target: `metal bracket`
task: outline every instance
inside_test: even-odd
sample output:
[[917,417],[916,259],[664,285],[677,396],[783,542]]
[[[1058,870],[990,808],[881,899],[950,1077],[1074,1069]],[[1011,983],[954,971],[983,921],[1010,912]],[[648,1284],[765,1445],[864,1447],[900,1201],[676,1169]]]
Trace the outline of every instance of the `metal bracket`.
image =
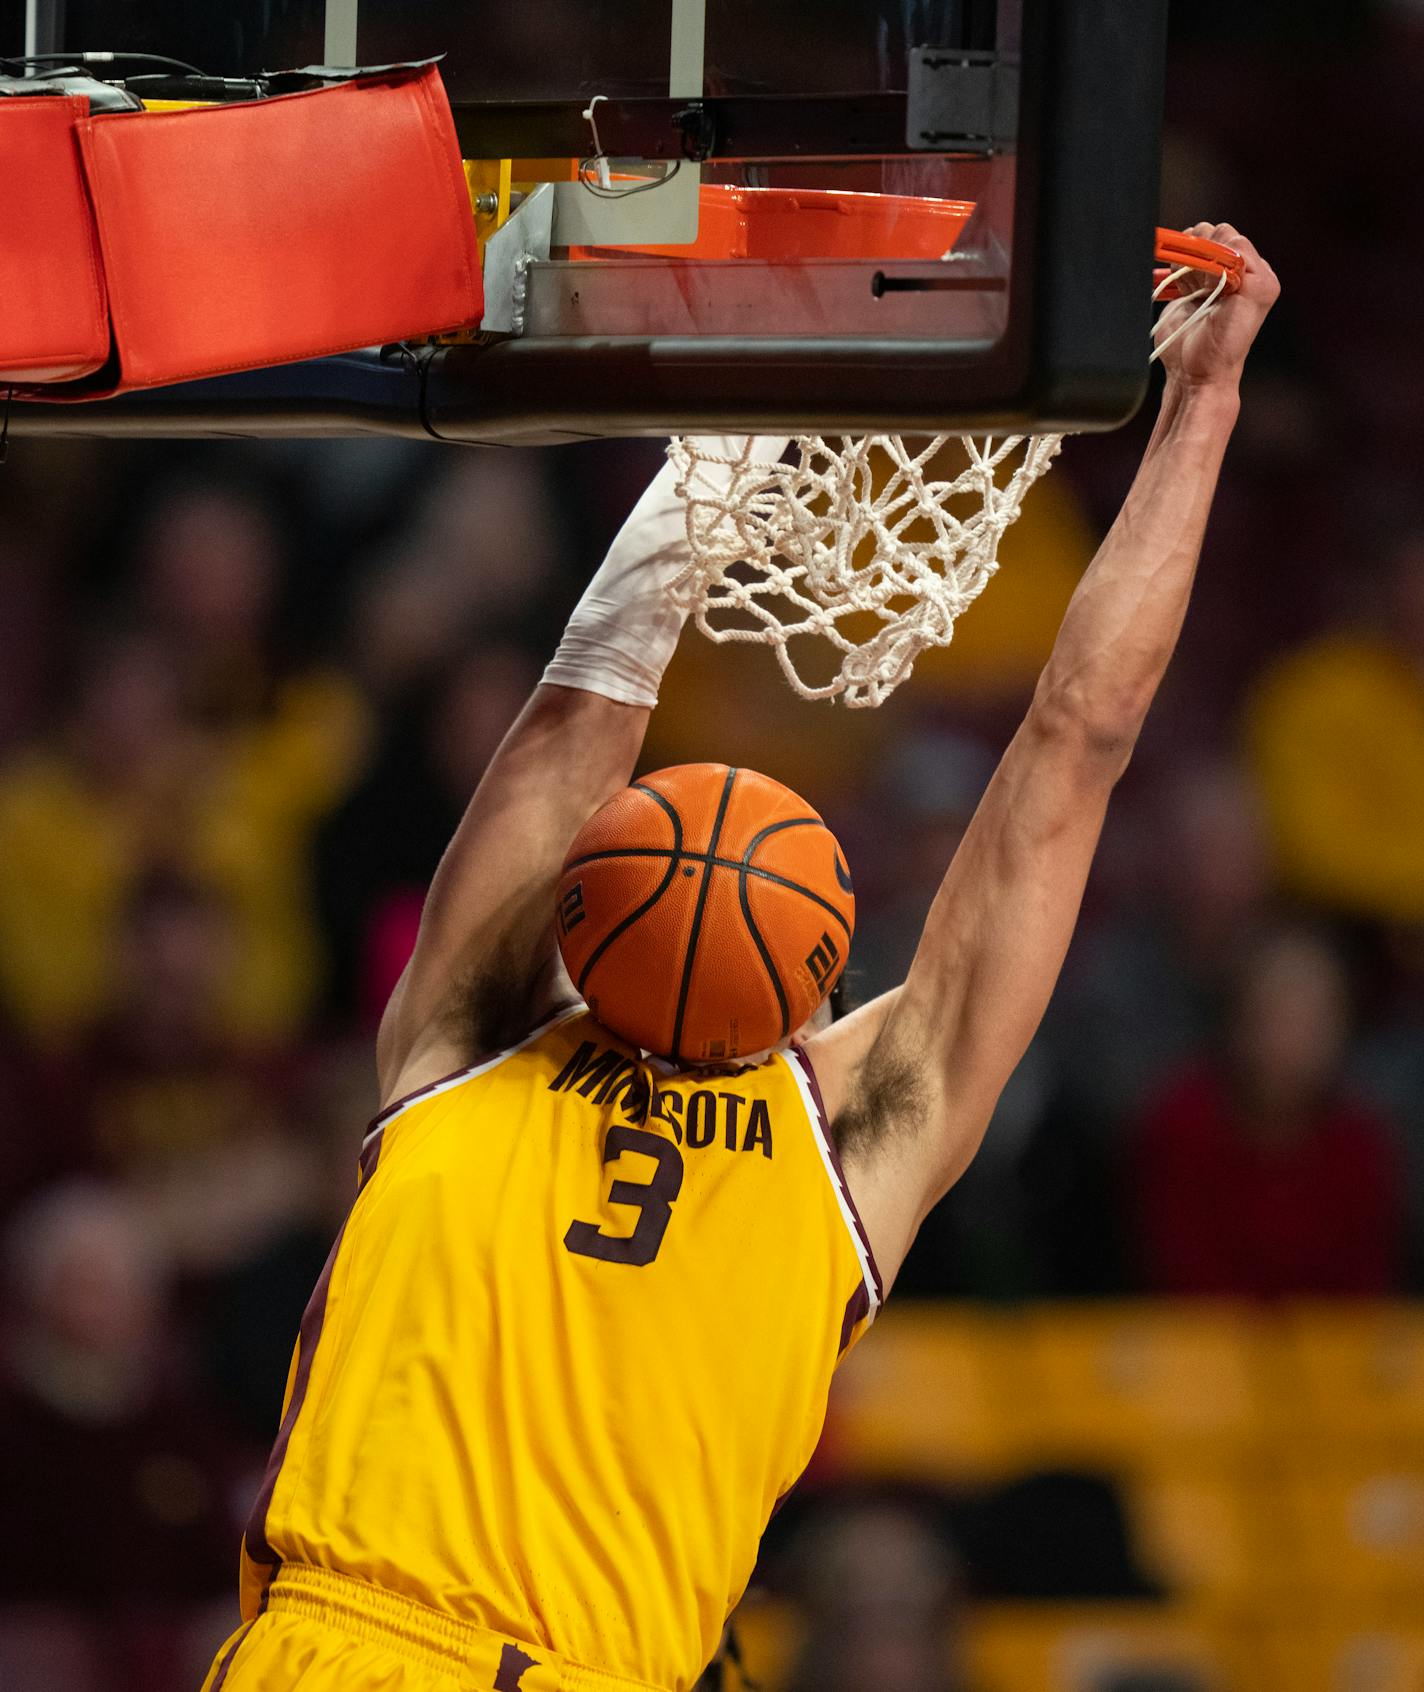
[[674,166],[661,180],[650,178],[652,189],[607,197],[592,195],[581,181],[554,183],[553,246],[612,246],[693,243],[698,234],[700,168],[686,163]]
[[489,239],[484,250],[485,311],[480,326],[483,331],[510,334],[524,332],[525,273],[530,264],[550,257],[555,198],[553,183],[542,183]]
[[906,115],[906,143],[911,150],[934,151],[972,139],[991,148],[1013,145],[1017,137],[1019,109],[1019,62],[994,52],[916,46],[910,54]]

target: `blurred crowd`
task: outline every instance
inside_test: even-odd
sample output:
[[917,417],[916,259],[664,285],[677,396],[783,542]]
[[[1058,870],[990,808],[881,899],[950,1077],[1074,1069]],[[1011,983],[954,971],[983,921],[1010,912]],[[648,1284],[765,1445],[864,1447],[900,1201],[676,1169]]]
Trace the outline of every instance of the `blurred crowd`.
[[[274,1428],[298,1317],[354,1189],[356,1148],[375,1104],[371,1034],[410,946],[427,879],[478,776],[533,683],[581,586],[660,457],[657,442],[610,442],[539,452],[454,451],[410,443],[55,443],[15,440],[0,477],[0,1216],[4,1276],[0,1433],[0,1538],[0,1686],[190,1687],[231,1615],[236,1537]],[[1286,291],[1252,367],[1182,648],[1114,807],[1062,985],[977,1162],[924,1228],[896,1297],[1411,1295],[1424,1288],[1424,506],[1415,459],[1424,428],[1421,332],[1403,291],[1421,235],[1411,192],[1424,124],[1424,13],[1407,6],[1332,8],[1245,8],[1181,7],[1172,63],[1163,222],[1230,215],[1276,264]],[[767,654],[684,640],[649,740],[647,766],[703,758],[750,763],[802,790],[841,834],[858,884],[854,995],[875,995],[902,975],[930,897],[1025,701],[1067,596],[1124,494],[1151,419],[1071,443],[1004,546],[1002,572],[955,639],[883,710],[835,717],[788,694]],[[885,1604],[939,1618],[958,1588],[953,1558],[919,1522],[885,1559]],[[797,1686],[952,1687],[895,1667],[896,1634],[882,1627],[874,1672],[831,1634]],[[800,1563],[813,1602],[837,1588],[838,1529]],[[1322,115],[1347,111],[1350,142],[1320,146]],[[893,1510],[864,1504],[861,1541]]]

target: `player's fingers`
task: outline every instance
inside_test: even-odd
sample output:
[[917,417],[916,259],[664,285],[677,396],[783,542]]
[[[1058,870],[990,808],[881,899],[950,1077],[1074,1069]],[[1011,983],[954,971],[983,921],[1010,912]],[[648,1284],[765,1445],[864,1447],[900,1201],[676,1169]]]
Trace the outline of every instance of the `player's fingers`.
[[[1171,299],[1185,300],[1214,285],[1215,278],[1206,276],[1200,271],[1188,268],[1174,284]],[[1189,236],[1205,239],[1210,238],[1214,226],[1208,222],[1199,221],[1182,232]]]
[[1243,286],[1259,298],[1268,306],[1279,294],[1280,284],[1273,269],[1250,240],[1231,224],[1218,225],[1218,234],[1214,237],[1240,254],[1244,265]]
[[1254,243],[1234,226],[1228,223],[1216,225],[1210,237],[1220,244],[1228,247],[1243,258],[1247,272],[1265,267],[1265,263]]
[[[1243,291],[1260,300],[1267,308],[1279,294],[1280,284],[1272,268],[1262,257],[1252,241],[1232,223],[1201,221],[1191,226],[1187,233],[1215,242],[1236,252],[1243,259]],[[1193,271],[1178,284],[1180,294],[1187,295],[1214,290],[1217,280],[1216,276]]]
[[1242,291],[1254,298],[1267,310],[1280,293],[1280,284],[1272,267],[1262,256],[1252,241],[1231,224],[1223,223],[1215,226],[1211,238],[1239,253],[1243,261],[1243,276]]

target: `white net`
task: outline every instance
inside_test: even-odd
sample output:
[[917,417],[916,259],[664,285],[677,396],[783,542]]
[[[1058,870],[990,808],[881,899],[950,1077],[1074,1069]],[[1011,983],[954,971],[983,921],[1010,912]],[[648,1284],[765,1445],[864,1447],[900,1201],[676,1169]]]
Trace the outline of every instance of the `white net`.
[[[808,700],[841,698],[848,706],[877,706],[910,674],[921,651],[950,644],[956,620],[997,572],[999,539],[1018,517],[1025,494],[1050,466],[1061,446],[1061,435],[974,438],[942,435],[909,442],[897,436],[793,438],[788,461],[769,456],[759,437],[749,437],[736,457],[715,450],[729,437],[675,438],[669,448],[685,503],[690,562],[672,586],[674,597],[691,611],[701,632],[714,641],[770,645],[791,688]],[[1153,299],[1172,302],[1153,328],[1153,359],[1216,307],[1227,277],[1205,278],[1186,263],[1163,275]],[[834,675],[816,680],[827,667],[827,646],[840,657]]]
[[[848,706],[877,706],[907,677],[924,649],[949,645],[955,621],[995,574],[1000,536],[1018,517],[1024,495],[1054,461],[1061,436],[982,438],[938,436],[909,443],[899,437],[838,438],[796,437],[787,462],[758,456],[759,438],[750,436],[737,457],[717,455],[695,437],[674,439],[669,449],[684,500],[691,561],[672,590],[712,641],[770,644],[791,687],[805,699],[842,698]],[[839,654],[839,667],[829,680],[812,679],[825,666],[826,642]]]

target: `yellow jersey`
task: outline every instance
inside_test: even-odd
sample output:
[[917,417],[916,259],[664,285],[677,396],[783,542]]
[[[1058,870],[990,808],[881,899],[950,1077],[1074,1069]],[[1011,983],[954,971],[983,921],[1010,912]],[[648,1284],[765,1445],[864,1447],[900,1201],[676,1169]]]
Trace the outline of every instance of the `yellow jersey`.
[[243,1545],[243,1613],[251,1620],[282,1562],[337,1571],[597,1669],[679,1692],[698,1678],[749,1578],[764,1525],[813,1455],[835,1366],[879,1308],[880,1280],[835,1155],[805,1054],[779,1050],[753,1069],[674,1072],[617,1041],[580,1008],[553,1020],[516,1048],[417,1092],[378,1116],[362,1154],[362,1186],[306,1313],[296,1346],[278,1438]]

